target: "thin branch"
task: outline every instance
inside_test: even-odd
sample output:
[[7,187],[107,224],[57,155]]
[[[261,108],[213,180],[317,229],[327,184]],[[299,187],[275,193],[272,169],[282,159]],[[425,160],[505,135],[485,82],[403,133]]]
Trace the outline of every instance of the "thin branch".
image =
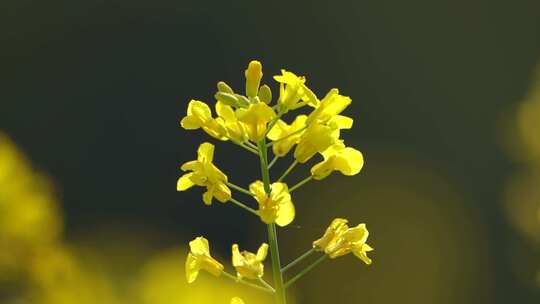
[[243,284],[262,291],[273,293],[274,291],[271,289],[269,289],[266,287],[246,281],[224,271],[221,273],[226,277],[234,281],[234,282]]
[[245,144],[233,141],[232,142],[241,147],[254,154],[258,156],[259,155],[257,150],[254,149],[249,147],[250,146],[245,145]]
[[271,162],[268,165],[268,169],[269,169],[276,163],[279,158],[279,156],[277,155],[275,155]]
[[230,182],[226,182],[227,185],[236,190],[252,197],[255,196],[250,191],[244,188],[234,184]]
[[289,193],[290,193],[302,186],[308,182],[313,179],[313,176],[309,176],[301,181],[290,188],[289,189]]
[[285,272],[296,265],[315,252],[316,252],[314,248],[312,248],[306,252],[287,265],[282,268],[281,271],[283,273]]
[[273,292],[275,292],[275,289],[261,277],[258,277],[259,282],[267,288]]
[[294,284],[297,281],[312,270],[327,258],[327,255],[325,254],[318,259],[299,273],[294,277],[285,283],[284,287],[287,288]]
[[249,207],[246,205],[231,197],[230,200],[231,202],[245,210],[255,215],[259,216],[258,212],[250,207]]
[[298,163],[298,162],[296,159],[283,174],[278,180],[278,182],[281,182],[294,168]]

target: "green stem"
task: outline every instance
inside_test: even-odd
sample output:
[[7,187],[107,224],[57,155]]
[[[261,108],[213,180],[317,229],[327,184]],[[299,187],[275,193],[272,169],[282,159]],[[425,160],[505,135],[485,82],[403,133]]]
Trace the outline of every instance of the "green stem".
[[234,143],[250,152],[256,155],[258,155],[260,154],[256,151],[258,150],[252,149],[254,148],[249,147],[244,144],[238,142],[234,142],[233,140],[233,144]]
[[230,182],[226,182],[227,185],[236,190],[245,194],[253,197],[253,194],[248,190],[244,188],[234,184]]
[[258,277],[259,282],[267,288],[273,292],[275,292],[275,289],[261,277]]
[[290,193],[297,189],[311,180],[312,180],[313,176],[310,176],[308,177],[296,184],[290,188],[289,189],[289,193]]
[[327,258],[327,256],[326,254],[322,256],[310,265],[304,269],[294,277],[285,283],[284,287],[287,288],[289,287],[305,275],[312,270]]
[[260,285],[248,282],[242,279],[240,279],[235,276],[224,271],[221,273],[226,277],[232,280],[237,283],[240,283],[253,288],[263,291],[272,293],[274,291],[273,290],[266,287],[260,286]]
[[258,212],[255,210],[242,203],[231,197],[230,200],[232,203],[253,214],[259,216]]
[[[280,270],[281,267],[278,244],[276,227],[277,226],[273,223],[267,225],[269,243],[272,266],[272,271],[275,289],[275,294],[276,304],[286,304],[286,297],[282,274]],[[262,177],[266,194],[269,195],[271,191],[267,155],[267,149],[264,137],[262,140],[258,142],[260,161]]]
[[268,169],[269,169],[276,163],[279,158],[278,154],[277,156],[276,154],[270,163],[269,162]]
[[278,180],[278,182],[281,182],[294,168],[298,163],[298,162],[296,159],[283,174]]
[[283,273],[285,272],[296,265],[315,252],[316,252],[314,248],[312,248],[306,252],[296,259],[287,265],[282,268],[281,271]]
[[258,147],[249,141],[246,141],[244,144],[249,147],[257,151]]

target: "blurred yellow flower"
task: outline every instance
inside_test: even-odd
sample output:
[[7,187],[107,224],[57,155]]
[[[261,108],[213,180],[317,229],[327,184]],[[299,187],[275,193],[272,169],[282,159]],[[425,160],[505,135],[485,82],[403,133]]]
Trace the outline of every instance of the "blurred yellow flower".
[[209,248],[208,240],[203,237],[198,237],[189,243],[190,247],[190,252],[187,258],[185,267],[187,283],[191,283],[195,281],[201,269],[205,270],[215,276],[221,276],[224,266],[216,260],[210,255]]
[[280,157],[285,156],[292,148],[298,141],[302,134],[302,130],[306,127],[306,123],[307,115],[298,115],[295,119],[290,125],[280,119],[277,122],[269,132],[267,136],[270,140],[275,141],[272,146],[274,154]]
[[260,82],[263,75],[261,62],[254,60],[248,64],[248,68],[245,70],[246,84],[246,95],[251,98],[257,97],[259,90]]
[[214,146],[209,143],[204,143],[199,146],[197,160],[186,162],[180,167],[184,171],[193,171],[185,174],[178,179],[177,186],[177,191],[184,191],[195,185],[207,187],[207,191],[203,195],[203,200],[205,204],[209,205],[212,203],[212,199],[214,198],[223,203],[228,201],[231,197],[231,192],[227,185],[227,176],[213,164]]
[[201,101],[195,100],[191,100],[188,105],[187,114],[181,121],[181,125],[184,129],[189,130],[193,130],[201,128],[208,134],[213,137],[220,140],[227,140],[225,127],[212,117],[211,109],[207,104]]
[[230,304],[244,304],[244,302],[241,298],[235,297],[233,299],[232,297]]
[[259,103],[250,104],[247,109],[241,108],[236,110],[236,114],[239,120],[245,124],[245,127],[250,140],[254,142],[257,142],[264,138],[266,134],[267,126],[268,122],[275,118],[276,114],[272,108],[266,104],[261,102],[257,102]]
[[349,228],[347,224],[347,220],[338,218],[333,221],[321,238],[313,242],[313,246],[316,250],[323,251],[331,258],[334,258],[345,255],[351,252],[365,263],[369,265],[373,261],[367,256],[367,252],[374,250],[366,243],[369,233],[365,224],[360,224],[355,227]]
[[295,214],[295,209],[289,193],[287,185],[284,183],[277,182],[270,185],[271,189],[270,195],[267,195],[264,189],[264,185],[262,181],[257,181],[250,184],[249,189],[251,193],[253,193],[259,205],[258,213],[262,221],[268,224],[276,222],[275,223],[282,227],[288,225],[294,220]]
[[323,161],[315,165],[311,169],[311,173],[314,179],[320,180],[331,174],[334,170],[338,171],[347,176],[351,176],[359,173],[363,166],[364,160],[361,152],[351,147],[346,147],[341,140],[339,142],[331,146],[321,153],[324,157]]
[[240,252],[237,244],[232,245],[232,263],[236,270],[238,278],[242,278],[255,279],[262,277],[264,273],[264,267],[263,262],[267,256],[268,248],[268,244],[263,243],[258,250],[256,254],[246,251]]

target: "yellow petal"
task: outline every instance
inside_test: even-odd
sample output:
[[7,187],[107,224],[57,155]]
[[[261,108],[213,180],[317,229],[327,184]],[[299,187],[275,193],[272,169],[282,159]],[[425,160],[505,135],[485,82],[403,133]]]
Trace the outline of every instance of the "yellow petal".
[[261,79],[263,75],[262,72],[262,64],[258,61],[254,60],[249,63],[248,67],[245,71],[246,83],[246,95],[249,97],[256,97],[258,93]]
[[235,268],[236,267],[243,265],[243,257],[240,252],[237,244],[233,244],[232,247],[232,264]]
[[288,200],[288,201],[284,203],[279,206],[279,210],[275,222],[278,226],[282,227],[286,226],[292,222],[294,220],[295,216],[295,209],[293,204],[292,201]]
[[185,270],[187,282],[191,284],[195,281],[198,275],[200,268],[198,262],[194,256],[190,253],[189,252],[187,259],[186,258]]
[[190,249],[192,254],[196,255],[210,255],[209,250],[209,245],[208,240],[203,237],[197,237],[197,238],[193,240],[189,243]]
[[259,248],[256,255],[256,259],[261,262],[264,261],[267,255],[268,251],[268,244],[264,243],[259,247]]
[[177,186],[177,191],[184,191],[188,189],[194,185],[190,178],[193,174],[194,173],[188,173],[186,174],[185,174],[178,179]]
[[212,203],[213,195],[214,197],[213,188],[211,187],[206,189],[208,190],[207,191],[203,193],[203,202],[207,205],[211,205]]
[[241,298],[235,297],[233,299],[232,297],[230,304],[244,304],[244,302]]
[[213,160],[214,151],[214,147],[215,146],[210,143],[205,142],[199,146],[198,153],[198,160],[202,162],[212,162]]

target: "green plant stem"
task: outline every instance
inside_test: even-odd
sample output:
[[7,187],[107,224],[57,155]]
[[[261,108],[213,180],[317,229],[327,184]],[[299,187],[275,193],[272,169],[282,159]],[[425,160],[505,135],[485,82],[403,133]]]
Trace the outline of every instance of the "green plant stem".
[[256,155],[258,155],[260,154],[256,151],[258,150],[252,149],[254,148],[249,147],[244,144],[236,142],[232,142],[234,143],[250,152]]
[[265,285],[264,287],[257,284],[252,283],[238,278],[235,276],[224,271],[221,273],[226,277],[232,280],[237,283],[240,283],[253,288],[263,291],[273,293],[273,290],[268,288]]
[[308,177],[296,184],[290,188],[289,189],[289,193],[290,193],[297,189],[311,180],[312,180],[313,176],[310,176]]
[[[274,283],[276,304],[286,304],[286,297],[282,274],[280,270],[281,268],[278,244],[276,227],[277,226],[273,223],[267,225],[269,243],[272,266],[272,271]],[[262,140],[258,142],[261,170],[261,172],[265,191],[269,196],[271,191],[267,155],[267,149],[264,137]]]
[[249,141],[246,141],[244,144],[249,147],[257,151],[258,149],[258,147],[254,144]]
[[275,289],[261,277],[258,277],[259,282],[267,288],[273,292],[275,292]]
[[298,163],[298,162],[296,159],[283,174],[278,180],[278,182],[281,182],[294,168]]
[[281,271],[283,273],[285,272],[296,265],[315,252],[316,252],[314,248],[312,248],[306,252],[287,265],[282,268]]
[[268,169],[269,169],[276,163],[279,158],[279,157],[277,154],[268,165]]
[[312,270],[327,258],[327,256],[326,254],[322,256],[310,265],[304,269],[299,273],[291,279],[285,283],[284,288],[288,288],[289,287],[305,275]]
[[234,184],[230,182],[226,182],[227,185],[236,190],[245,194],[253,197],[253,194],[248,190],[244,188]]
[[232,203],[253,214],[259,216],[258,212],[250,207],[249,207],[243,203],[242,203],[235,199],[231,197],[230,200]]

